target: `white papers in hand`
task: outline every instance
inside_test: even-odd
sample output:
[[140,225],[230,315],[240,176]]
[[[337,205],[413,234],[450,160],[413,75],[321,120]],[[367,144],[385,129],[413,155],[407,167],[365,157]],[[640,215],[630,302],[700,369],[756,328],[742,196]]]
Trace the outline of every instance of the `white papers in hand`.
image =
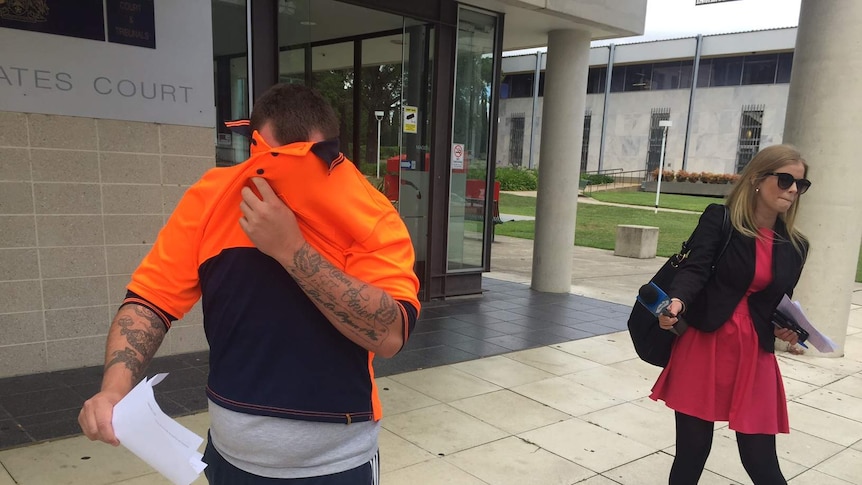
[[168,374],[162,373],[142,381],[114,407],[112,422],[116,436],[124,446],[176,485],[188,485],[196,479],[207,465],[201,461],[203,457],[197,450],[203,442],[202,438],[169,417],[161,410],[154,398],[153,387],[162,381]]
[[810,334],[806,343],[813,345],[819,352],[826,353],[837,351],[837,347],[833,341],[828,337],[815,328],[805,315],[798,301],[794,302],[785,294],[777,309],[791,318]]

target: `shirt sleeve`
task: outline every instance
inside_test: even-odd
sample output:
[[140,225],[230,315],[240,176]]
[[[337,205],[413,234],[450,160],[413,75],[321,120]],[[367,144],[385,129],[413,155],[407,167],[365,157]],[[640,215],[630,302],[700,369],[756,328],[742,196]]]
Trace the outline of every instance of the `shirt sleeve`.
[[160,232],[152,248],[134,272],[127,289],[171,316],[180,319],[189,311],[201,296],[198,272],[198,241],[205,204],[204,198],[197,185],[189,188]]
[[418,298],[419,282],[414,270],[415,256],[413,246],[406,227],[396,211],[386,211],[366,239],[354,242],[345,252],[346,260],[344,272],[384,290],[394,299],[412,305],[415,310],[414,322],[420,308]]

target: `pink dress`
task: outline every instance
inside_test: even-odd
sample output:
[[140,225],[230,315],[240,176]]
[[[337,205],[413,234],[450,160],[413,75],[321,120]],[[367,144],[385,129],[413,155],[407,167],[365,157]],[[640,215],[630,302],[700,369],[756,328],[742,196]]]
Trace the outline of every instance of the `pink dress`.
[[650,396],[654,400],[663,400],[671,409],[709,421],[728,421],[730,429],[747,434],[767,434],[790,433],[785,391],[775,354],[764,351],[760,346],[748,306],[748,296],[766,287],[772,280],[772,253],[774,232],[761,228],[763,238],[756,241],[756,266],[754,278],[745,296],[739,303],[728,321],[714,332],[702,332],[691,327],[675,342],[669,362],[657,380]]

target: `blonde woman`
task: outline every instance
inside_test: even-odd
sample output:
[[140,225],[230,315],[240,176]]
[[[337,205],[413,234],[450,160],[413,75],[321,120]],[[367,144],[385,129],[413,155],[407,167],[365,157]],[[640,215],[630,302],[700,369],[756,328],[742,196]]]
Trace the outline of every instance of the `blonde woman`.
[[676,340],[669,362],[653,387],[651,399],[662,400],[676,412],[676,454],[669,478],[670,485],[689,485],[698,483],[711,448],[714,422],[725,421],[735,431],[742,463],[755,485],[787,484],[778,465],[774,435],[789,432],[786,397],[774,350],[775,337],[795,345],[798,336],[790,330],[775,328],[771,318],[783,295],[792,293],[801,273],[808,249],[807,241],[794,224],[801,196],[812,184],[806,179],[807,165],[798,151],[790,145],[775,145],[761,150],[747,165],[725,203],[733,232],[726,250],[712,271],[715,253],[723,238],[722,229],[725,207],[714,203],[704,211],[690,246],[691,254],[667,291],[672,298],[668,314],[659,317],[659,325],[669,331],[682,315],[690,328]]

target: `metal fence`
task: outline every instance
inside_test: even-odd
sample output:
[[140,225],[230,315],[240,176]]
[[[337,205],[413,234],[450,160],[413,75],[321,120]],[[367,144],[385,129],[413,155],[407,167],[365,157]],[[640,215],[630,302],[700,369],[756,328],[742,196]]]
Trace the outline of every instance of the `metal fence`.
[[[584,194],[588,195],[594,191],[609,190],[629,188],[640,187],[642,183],[648,181],[649,176],[646,170],[625,171],[620,168],[616,169],[607,169],[599,171],[590,171],[582,172],[581,177],[581,186],[578,188],[582,189]],[[599,175],[608,177],[613,180],[603,183],[588,183],[582,178],[585,176],[595,175]]]

